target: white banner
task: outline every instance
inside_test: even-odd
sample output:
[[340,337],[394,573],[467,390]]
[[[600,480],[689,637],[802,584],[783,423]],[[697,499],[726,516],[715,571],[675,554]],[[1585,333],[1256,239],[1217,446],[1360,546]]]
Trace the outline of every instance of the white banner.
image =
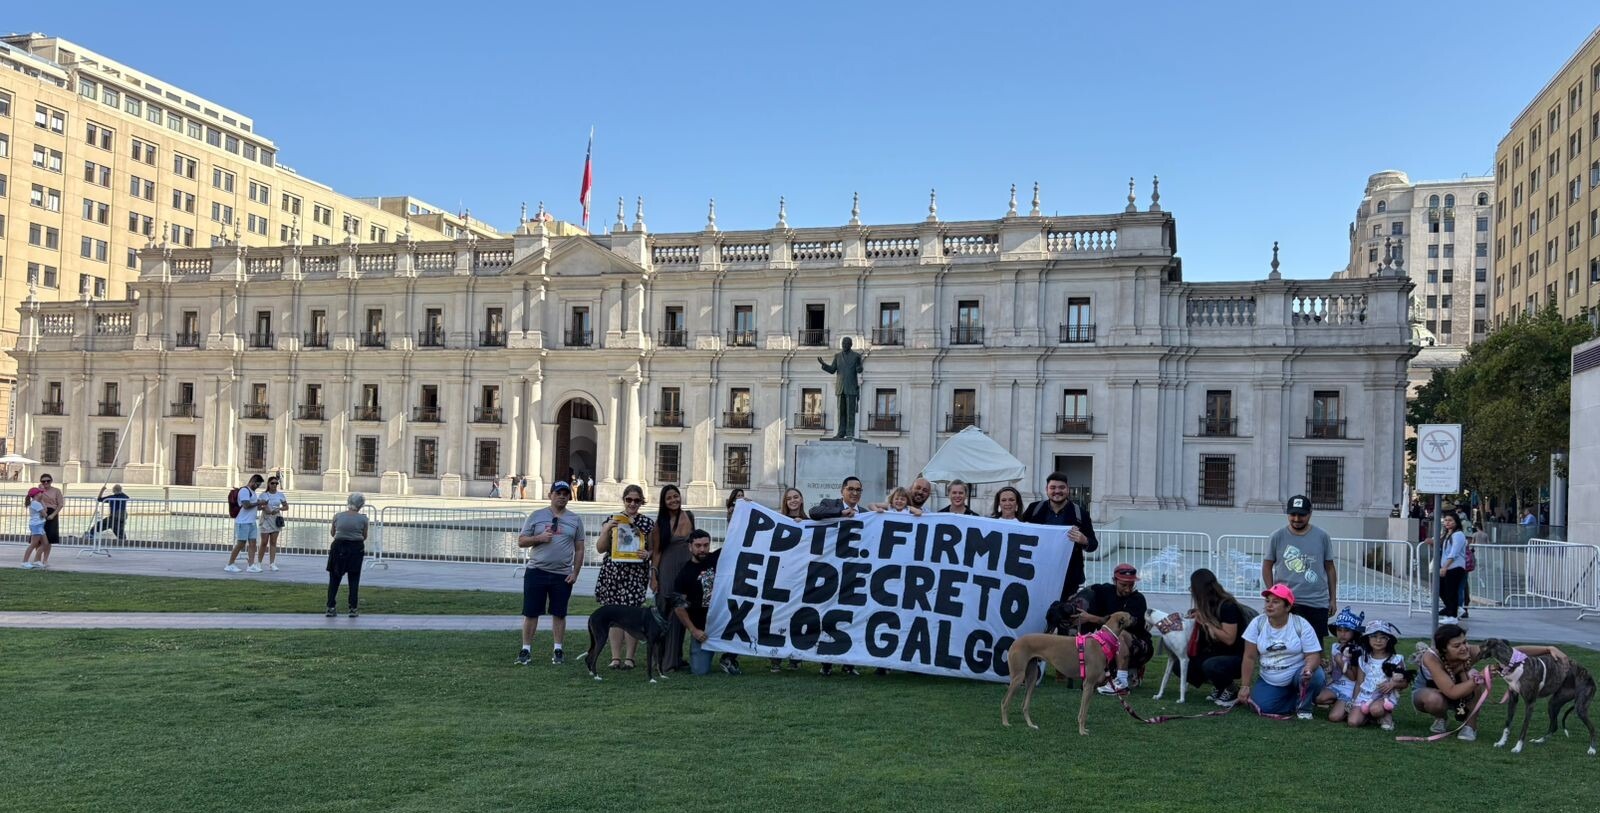
[[820,522],[796,522],[751,501],[742,501],[730,521],[714,579],[707,623],[707,649],[735,654],[787,658],[999,681],[1008,680],[1007,653],[1018,634],[1043,631],[1048,606],[1059,597],[1073,545],[1063,528],[948,514],[910,515],[868,513],[852,518]]

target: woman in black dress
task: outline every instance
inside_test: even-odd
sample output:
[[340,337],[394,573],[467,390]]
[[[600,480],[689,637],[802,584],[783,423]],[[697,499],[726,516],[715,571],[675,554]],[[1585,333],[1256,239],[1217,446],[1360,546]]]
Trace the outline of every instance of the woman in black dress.
[[674,614],[668,612],[664,604],[663,590],[670,592],[682,567],[690,560],[689,541],[695,527],[694,514],[682,509],[682,495],[677,486],[669,484],[662,487],[659,498],[659,512],[653,529],[655,537],[651,544],[652,558],[651,588],[655,592],[658,607],[668,618],[667,645],[662,667],[665,672],[685,667],[686,663],[683,654],[686,631]]
[[[625,487],[623,494],[624,513],[609,518],[600,528],[596,550],[604,556],[596,585],[596,600],[603,605],[635,607],[644,605],[649,582],[648,560],[654,521],[639,513],[645,499],[641,486],[630,484]],[[633,669],[638,640],[618,627],[612,627],[608,640],[612,656],[610,668]],[[644,546],[641,550],[624,553],[613,549],[619,536],[624,539],[631,537]]]

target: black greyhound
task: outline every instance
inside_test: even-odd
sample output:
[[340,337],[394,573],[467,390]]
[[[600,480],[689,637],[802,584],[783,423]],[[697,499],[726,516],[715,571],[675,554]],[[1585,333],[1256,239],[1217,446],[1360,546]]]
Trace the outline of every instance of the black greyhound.
[[[661,666],[666,647],[668,619],[656,607],[635,607],[608,605],[600,607],[589,616],[588,629],[591,642],[585,657],[586,667],[595,680],[602,680],[596,669],[597,659],[601,648],[606,645],[611,629],[619,628],[644,643],[646,648],[646,674],[650,683],[655,683],[657,678],[665,679]],[[687,606],[687,598],[679,593],[669,593],[664,595],[668,614],[675,613],[677,608]]]

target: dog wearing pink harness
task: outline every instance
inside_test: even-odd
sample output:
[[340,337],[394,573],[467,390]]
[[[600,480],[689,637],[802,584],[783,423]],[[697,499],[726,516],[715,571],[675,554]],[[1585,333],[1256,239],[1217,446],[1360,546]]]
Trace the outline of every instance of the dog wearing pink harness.
[[[1071,674],[1074,658],[1083,684],[1078,720],[1080,735],[1087,735],[1086,721],[1089,704],[1096,688],[1110,676],[1120,644],[1119,634],[1133,623],[1128,613],[1118,612],[1108,617],[1101,629],[1090,635],[1069,636],[1041,633],[1020,635],[1009,651],[1010,684],[1002,702],[1001,715],[1003,725],[1009,726],[1009,706],[1016,691],[1026,683],[1022,707],[1024,719],[1030,728],[1039,728],[1031,719],[1030,710],[1031,698],[1043,675],[1042,662],[1046,662],[1063,674]],[[1086,645],[1086,639],[1094,642],[1093,646]]]

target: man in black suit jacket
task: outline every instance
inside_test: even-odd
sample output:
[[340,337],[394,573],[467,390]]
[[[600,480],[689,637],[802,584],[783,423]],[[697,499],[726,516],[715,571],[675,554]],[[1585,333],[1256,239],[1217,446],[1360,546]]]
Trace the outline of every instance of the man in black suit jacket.
[[1029,504],[1020,517],[1022,522],[1045,525],[1068,526],[1068,537],[1075,543],[1060,598],[1064,601],[1076,595],[1085,583],[1083,553],[1097,551],[1099,544],[1091,520],[1086,509],[1080,508],[1068,499],[1069,485],[1067,476],[1061,472],[1054,472],[1048,476],[1045,490],[1047,499]]
[[860,504],[863,492],[862,482],[855,476],[849,476],[842,482],[840,499],[826,498],[810,510],[809,515],[814,520],[824,520],[855,516],[863,510]]

